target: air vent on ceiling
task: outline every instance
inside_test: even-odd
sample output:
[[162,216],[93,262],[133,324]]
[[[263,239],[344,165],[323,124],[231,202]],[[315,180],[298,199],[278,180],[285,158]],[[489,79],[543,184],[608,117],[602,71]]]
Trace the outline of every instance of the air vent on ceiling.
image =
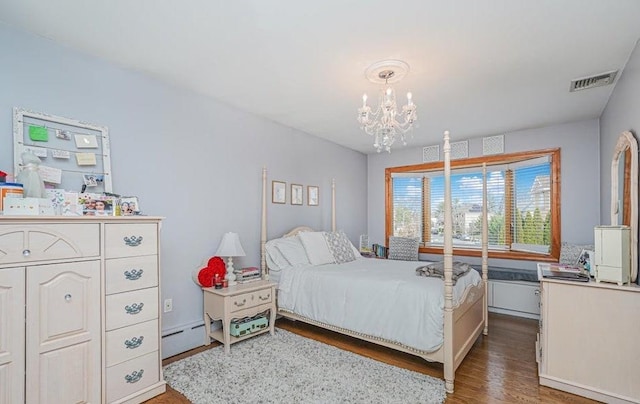
[[572,92],[612,84],[618,72],[619,71],[613,71],[605,73],[599,74],[594,76],[577,79],[571,81],[570,92]]

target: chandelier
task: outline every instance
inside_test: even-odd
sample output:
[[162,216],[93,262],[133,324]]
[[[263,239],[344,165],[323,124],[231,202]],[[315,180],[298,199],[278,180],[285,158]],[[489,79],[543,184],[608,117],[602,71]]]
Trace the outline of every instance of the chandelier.
[[397,60],[387,60],[373,64],[366,70],[365,75],[372,83],[381,84],[379,95],[378,105],[374,112],[367,104],[367,97],[365,93],[362,98],[363,102],[362,107],[358,109],[358,121],[362,130],[374,138],[374,147],[379,153],[383,149],[390,153],[392,145],[398,140],[406,145],[406,133],[412,129],[417,118],[416,107],[412,100],[412,94],[407,92],[407,104],[398,109],[395,92],[391,84],[399,82],[409,71],[409,67],[407,63]]

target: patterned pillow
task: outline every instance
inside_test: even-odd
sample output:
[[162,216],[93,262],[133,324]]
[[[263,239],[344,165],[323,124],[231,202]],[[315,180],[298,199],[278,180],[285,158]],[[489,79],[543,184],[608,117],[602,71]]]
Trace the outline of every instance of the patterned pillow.
[[419,240],[411,238],[391,236],[389,238],[388,259],[395,260],[418,261],[419,257]]
[[336,232],[326,232],[324,236],[327,242],[327,244],[334,258],[335,262],[339,264],[354,261],[356,258],[351,243],[343,231]]
[[578,259],[582,250],[587,250],[594,251],[594,245],[581,245],[571,244],[564,242],[562,242],[559,260],[559,264],[572,265],[577,265]]

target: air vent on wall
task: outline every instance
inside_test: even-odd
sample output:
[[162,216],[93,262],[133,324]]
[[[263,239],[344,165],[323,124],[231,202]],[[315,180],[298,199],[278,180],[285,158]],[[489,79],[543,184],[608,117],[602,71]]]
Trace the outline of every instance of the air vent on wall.
[[613,71],[605,73],[599,74],[594,76],[577,79],[571,81],[570,92],[572,92],[612,84],[618,72],[619,71]]

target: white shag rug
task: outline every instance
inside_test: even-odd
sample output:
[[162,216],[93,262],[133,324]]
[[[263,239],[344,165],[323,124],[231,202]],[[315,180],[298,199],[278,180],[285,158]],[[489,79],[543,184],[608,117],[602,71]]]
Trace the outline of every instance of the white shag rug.
[[224,403],[383,403],[443,403],[446,397],[444,381],[423,374],[389,365],[277,328],[273,337],[268,333],[231,345],[231,354],[225,356],[223,346],[219,346],[170,364],[164,368],[164,377],[170,386],[184,395],[195,404]]

